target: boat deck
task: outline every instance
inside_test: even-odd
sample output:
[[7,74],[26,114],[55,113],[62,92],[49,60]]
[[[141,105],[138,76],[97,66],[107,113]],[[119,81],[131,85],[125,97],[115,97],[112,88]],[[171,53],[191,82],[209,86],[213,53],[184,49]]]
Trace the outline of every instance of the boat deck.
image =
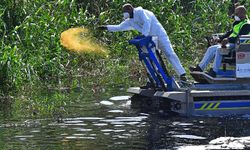
[[[160,101],[158,105],[164,105],[159,107],[161,109],[178,113],[178,114],[186,116],[207,115],[212,116],[231,115],[242,114],[246,114],[250,113],[250,85],[226,85],[222,85],[218,86],[218,90],[210,85],[204,86],[197,85],[190,88],[185,89],[181,89],[178,91],[171,91],[167,92],[163,91],[158,91],[151,89],[141,89],[138,87],[132,87],[127,90],[127,92],[131,93],[138,96],[148,97],[153,101]],[[165,109],[164,106],[168,106]]]

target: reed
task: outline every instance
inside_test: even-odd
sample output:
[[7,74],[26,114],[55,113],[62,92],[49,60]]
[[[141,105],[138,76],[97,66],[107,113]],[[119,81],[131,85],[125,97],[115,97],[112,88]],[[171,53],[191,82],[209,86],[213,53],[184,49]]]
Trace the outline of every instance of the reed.
[[[80,79],[83,84],[81,85],[93,89],[101,89],[102,86],[130,86],[139,85],[145,81],[145,73],[142,68],[138,59],[136,48],[129,45],[127,41],[138,34],[138,31],[110,33],[97,31],[96,26],[104,24],[118,24],[122,19],[121,7],[124,1],[118,0],[49,0],[2,0],[0,3],[0,38],[1,42],[0,59],[0,91],[1,95],[17,93],[25,93],[25,87],[35,87],[38,85],[42,87],[65,87],[76,88]],[[206,48],[206,43],[204,37],[213,33],[224,32],[230,28],[232,21],[227,14],[231,1],[227,0],[216,1],[212,0],[160,0],[156,1],[148,0],[139,0],[132,2],[134,6],[141,6],[154,12],[161,23],[162,23],[168,34],[175,50],[181,61],[186,67],[199,61]],[[64,31],[76,27],[84,27],[88,28],[92,36],[100,45],[96,47],[94,51],[101,50],[96,48],[103,46],[107,48],[109,52],[109,58],[104,58],[90,53],[86,54],[73,53],[67,50],[60,42],[61,35]]]

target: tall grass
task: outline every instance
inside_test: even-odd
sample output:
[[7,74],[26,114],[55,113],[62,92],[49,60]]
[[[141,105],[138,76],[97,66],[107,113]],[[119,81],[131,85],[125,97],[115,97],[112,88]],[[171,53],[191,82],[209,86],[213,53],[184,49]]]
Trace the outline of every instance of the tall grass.
[[[25,86],[41,85],[47,87],[68,86],[73,87],[77,86],[79,78],[84,81],[84,85],[89,86],[95,89],[103,85],[115,85],[120,86],[137,85],[143,80],[145,75],[137,58],[137,52],[135,47],[128,45],[127,41],[139,33],[135,31],[111,33],[97,31],[96,26],[104,24],[115,24],[120,23],[122,16],[121,7],[125,2],[121,0],[18,0],[2,0],[0,3],[0,39],[1,43],[0,58],[0,93],[3,95],[9,94],[10,91],[20,91]],[[166,30],[177,54],[185,67],[198,61],[207,46],[204,37],[212,33],[219,32],[224,32],[229,29],[232,22],[227,15],[228,8],[231,2],[228,0],[222,0],[218,1],[212,0],[139,0],[130,2],[135,6],[140,6],[153,11]],[[67,51],[60,44],[60,34],[64,31],[72,27],[80,27],[83,26],[88,28],[96,39],[109,48],[110,56],[107,60],[98,56],[88,54],[81,55]]]

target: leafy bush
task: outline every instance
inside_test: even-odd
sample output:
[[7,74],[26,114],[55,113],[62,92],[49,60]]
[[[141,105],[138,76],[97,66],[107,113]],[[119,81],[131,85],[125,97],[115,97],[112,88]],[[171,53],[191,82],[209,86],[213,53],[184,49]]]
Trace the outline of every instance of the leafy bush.
[[[81,74],[87,78],[87,74],[94,74],[90,79],[97,77],[96,70],[101,70],[107,74],[104,74],[102,84],[109,83],[118,82],[125,85],[126,79],[123,84],[119,79],[123,76],[131,77],[130,73],[135,71],[132,66],[136,65],[140,69],[141,67],[137,58],[137,53],[135,47],[129,46],[127,41],[139,33],[135,31],[113,33],[96,31],[96,26],[103,24],[118,24],[121,20],[121,7],[125,2],[122,0],[54,0],[49,1],[45,0],[2,0],[0,3],[0,29],[1,41],[0,64],[2,72],[0,81],[6,86],[8,90],[21,86],[27,83],[32,84],[42,83],[51,84],[65,83],[70,84],[67,80],[71,80],[76,75]],[[230,28],[231,21],[227,15],[228,8],[231,2],[228,0],[219,1],[209,0],[167,0],[151,1],[139,0],[135,2],[130,2],[135,6],[140,6],[153,11],[166,30],[177,54],[186,66],[191,63],[198,62],[199,58],[203,55],[206,43],[203,38],[212,33],[225,31]],[[97,56],[85,55],[81,55],[70,53],[59,44],[60,33],[71,27],[77,27],[81,26],[88,27],[92,32],[93,36],[110,49],[110,55],[109,59],[104,59]],[[143,76],[144,75],[135,76],[134,81],[136,81]],[[116,77],[112,78],[112,72],[118,72]],[[104,76],[111,76],[107,79]],[[137,71],[140,75],[140,70]],[[113,81],[109,80],[116,79]]]

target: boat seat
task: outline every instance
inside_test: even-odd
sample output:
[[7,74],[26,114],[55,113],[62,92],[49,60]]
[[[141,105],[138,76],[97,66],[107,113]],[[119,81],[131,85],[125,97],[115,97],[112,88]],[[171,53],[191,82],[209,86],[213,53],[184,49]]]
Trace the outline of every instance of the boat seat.
[[232,49],[226,48],[222,48],[220,49],[220,53],[222,56],[222,63],[223,69],[225,72],[227,64],[232,66],[236,66],[236,51],[239,52],[250,51],[250,36],[248,35],[245,36],[241,36],[241,40],[239,40],[236,46],[236,48],[230,48]]
[[222,48],[220,49],[220,53],[222,56],[222,63],[223,65],[227,64],[231,65],[235,65],[236,59],[236,49],[234,48],[228,49],[230,48]]

